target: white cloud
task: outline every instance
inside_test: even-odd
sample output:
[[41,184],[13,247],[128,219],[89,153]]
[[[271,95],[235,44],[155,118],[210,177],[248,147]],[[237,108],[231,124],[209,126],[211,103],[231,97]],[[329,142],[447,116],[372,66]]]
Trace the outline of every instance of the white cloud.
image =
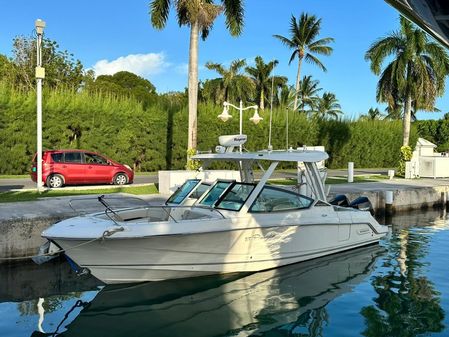
[[95,64],[92,68],[95,72],[96,76],[103,75],[111,75],[121,71],[128,71],[144,77],[146,77],[164,72],[170,65],[166,60],[165,54],[163,52],[159,53],[137,54],[132,54],[125,56],[123,56],[111,61],[105,59],[97,62]]
[[176,72],[179,74],[183,75],[187,75],[188,73],[188,64],[186,63],[182,63],[184,64],[181,64],[175,67]]

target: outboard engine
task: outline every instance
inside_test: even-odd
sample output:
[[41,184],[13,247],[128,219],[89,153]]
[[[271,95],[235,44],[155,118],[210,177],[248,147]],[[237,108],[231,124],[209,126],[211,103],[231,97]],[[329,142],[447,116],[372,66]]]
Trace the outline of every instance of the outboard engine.
[[372,214],[370,215],[374,215],[374,210],[372,204],[368,198],[364,196],[360,196],[350,203],[349,206],[350,207],[361,210],[362,211],[368,211]]
[[330,204],[342,207],[348,207],[349,205],[349,201],[346,195],[336,195],[333,199],[329,201]]

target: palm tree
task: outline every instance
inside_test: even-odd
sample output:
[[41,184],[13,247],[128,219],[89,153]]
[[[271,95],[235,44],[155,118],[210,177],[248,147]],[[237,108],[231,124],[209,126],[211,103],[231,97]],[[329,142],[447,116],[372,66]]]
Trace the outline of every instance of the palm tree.
[[318,92],[322,90],[322,88],[319,88],[319,80],[313,80],[311,76],[304,76],[300,83],[300,88],[298,94],[299,95],[298,100],[301,107],[300,112],[306,112],[305,107],[308,106],[310,110],[314,110],[319,100]]
[[152,0],[150,3],[150,13],[152,26],[160,30],[164,28],[168,19],[170,6],[174,6],[176,9],[178,22],[180,26],[185,25],[190,26],[189,70],[188,81],[189,106],[188,139],[188,149],[195,149],[197,145],[197,111],[198,89],[198,38],[201,31],[203,40],[207,37],[215,19],[223,11],[226,18],[226,25],[232,36],[236,36],[240,35],[243,27],[243,0],[221,0],[222,6],[215,5],[213,0]]
[[280,106],[283,107],[290,109],[293,104],[296,93],[296,91],[294,87],[286,84],[279,89],[277,96],[277,100]]
[[271,92],[287,83],[288,79],[282,76],[271,76],[271,74],[278,62],[277,60],[270,61],[269,63],[265,63],[261,57],[257,56],[255,59],[255,67],[246,67],[246,71],[249,75],[255,86],[256,96],[259,100],[259,106],[262,111],[265,106],[265,100],[269,100],[269,99],[275,92]]
[[366,115],[362,115],[361,114],[360,119],[365,120],[379,120],[383,118],[384,116],[380,111],[378,108],[370,108],[367,113]]
[[[377,102],[387,102],[390,107],[403,106],[403,146],[409,146],[411,116],[413,107],[425,110],[433,110],[436,98],[444,94],[444,81],[449,72],[449,58],[446,52],[438,43],[431,41],[425,33],[401,16],[400,21],[401,29],[373,43],[365,55],[365,59],[371,61],[371,71],[380,77],[377,88]],[[382,63],[392,56],[392,60],[382,71]]]
[[199,95],[205,102],[209,102],[211,101],[215,104],[219,105],[223,103],[224,99],[222,89],[222,82],[220,78],[217,78],[213,79],[206,79],[202,84],[200,87],[199,91]]
[[[327,71],[325,67],[319,59],[313,54],[326,55],[330,55],[334,49],[327,45],[335,40],[332,38],[324,38],[316,40],[316,39],[320,32],[321,24],[321,19],[317,19],[314,15],[310,15],[306,13],[302,13],[300,18],[298,21],[292,14],[290,26],[290,39],[279,35],[273,35],[277,38],[285,45],[291,49],[294,49],[289,61],[289,65],[296,58],[298,58],[298,66],[295,89],[298,94],[300,86],[301,63],[303,59],[307,62],[314,64],[324,71]],[[296,110],[298,106],[298,96],[296,93],[294,104],[294,110]]]
[[328,117],[333,118],[338,118],[339,115],[343,113],[336,97],[335,94],[329,92],[325,92],[322,97],[318,101],[316,107],[312,112],[314,116],[320,118],[324,119]]
[[[398,120],[403,119],[403,108],[402,103],[398,102],[392,102],[394,103],[389,103],[387,107],[385,109],[386,114],[385,119],[394,120]],[[412,111],[412,120],[414,116],[413,112]]]
[[244,101],[251,97],[256,87],[249,77],[241,74],[241,70],[245,67],[246,63],[245,59],[238,59],[233,61],[232,61],[229,68],[225,68],[222,64],[209,62],[205,64],[206,68],[216,71],[221,77],[213,80],[216,81],[216,87],[220,90],[220,94],[224,101],[228,102],[231,100],[241,99]]

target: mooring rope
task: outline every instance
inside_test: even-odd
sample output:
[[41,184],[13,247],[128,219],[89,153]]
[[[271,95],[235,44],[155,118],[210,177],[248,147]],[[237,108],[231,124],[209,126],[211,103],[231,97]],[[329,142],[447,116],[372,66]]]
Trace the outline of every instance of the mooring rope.
[[101,237],[95,238],[85,242],[81,243],[80,244],[66,249],[62,249],[56,252],[52,253],[39,254],[35,255],[16,257],[0,257],[0,261],[6,261],[23,260],[37,258],[42,257],[55,256],[69,251],[76,248],[89,244],[98,240],[103,240],[107,237],[111,236],[116,233],[124,230],[123,226],[113,230],[108,230],[104,231]]
[[56,336],[61,326],[67,319],[73,310],[74,310],[79,307],[85,308],[89,303],[81,300],[77,300],[76,302],[71,308],[64,316],[64,317],[60,323],[58,325],[56,329],[52,334],[51,332],[51,336]]

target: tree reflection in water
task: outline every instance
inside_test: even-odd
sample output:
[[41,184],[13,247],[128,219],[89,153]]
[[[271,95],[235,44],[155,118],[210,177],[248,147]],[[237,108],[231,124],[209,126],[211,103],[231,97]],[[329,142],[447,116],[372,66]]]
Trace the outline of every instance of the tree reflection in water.
[[383,275],[375,276],[372,283],[377,296],[374,300],[375,304],[361,308],[361,314],[365,317],[366,328],[362,334],[369,337],[386,336],[398,337],[413,336],[434,332],[443,332],[444,311],[440,305],[439,292],[434,289],[433,283],[424,276],[425,270],[429,263],[423,262],[423,258],[427,255],[430,238],[422,233],[420,228],[402,229],[393,233],[393,237],[388,248],[389,253],[385,259]]

